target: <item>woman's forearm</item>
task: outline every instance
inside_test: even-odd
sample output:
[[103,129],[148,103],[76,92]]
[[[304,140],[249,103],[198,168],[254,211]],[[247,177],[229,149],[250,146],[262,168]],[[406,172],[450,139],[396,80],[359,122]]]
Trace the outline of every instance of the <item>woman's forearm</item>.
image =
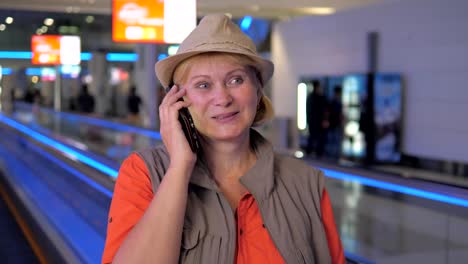
[[179,257],[182,232],[187,201],[188,185],[189,180],[192,169],[181,168],[169,168],[153,198],[148,208],[138,223],[133,227],[115,255],[113,263],[156,263],[177,263]]

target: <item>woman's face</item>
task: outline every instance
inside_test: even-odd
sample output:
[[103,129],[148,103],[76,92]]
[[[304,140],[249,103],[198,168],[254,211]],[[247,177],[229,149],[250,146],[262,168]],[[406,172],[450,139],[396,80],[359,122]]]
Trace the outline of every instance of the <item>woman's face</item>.
[[180,85],[186,89],[186,97],[191,103],[189,109],[196,127],[199,132],[204,136],[214,140],[234,140],[246,135],[248,133],[256,114],[257,105],[260,98],[260,88],[258,83],[252,70],[235,62],[231,59],[218,55],[220,56],[202,57],[196,60],[189,70],[184,82]]

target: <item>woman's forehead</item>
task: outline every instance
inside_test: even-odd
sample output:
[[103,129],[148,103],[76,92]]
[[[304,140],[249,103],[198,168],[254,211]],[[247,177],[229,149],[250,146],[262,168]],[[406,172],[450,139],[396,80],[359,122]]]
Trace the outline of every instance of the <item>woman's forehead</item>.
[[242,71],[247,72],[247,67],[238,62],[233,60],[228,57],[222,57],[221,56],[214,58],[201,58],[197,61],[193,63],[189,69],[188,74],[189,76],[200,75],[207,75],[207,76],[223,74],[228,74],[232,72]]

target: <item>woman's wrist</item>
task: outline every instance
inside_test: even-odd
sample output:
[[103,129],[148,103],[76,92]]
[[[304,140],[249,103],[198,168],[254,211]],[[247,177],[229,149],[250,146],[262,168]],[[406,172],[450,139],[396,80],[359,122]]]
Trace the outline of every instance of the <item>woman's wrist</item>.
[[184,179],[188,182],[192,173],[195,163],[192,164],[188,163],[183,164],[179,163],[175,164],[171,163],[166,173],[167,174],[174,175],[175,177],[179,177]]

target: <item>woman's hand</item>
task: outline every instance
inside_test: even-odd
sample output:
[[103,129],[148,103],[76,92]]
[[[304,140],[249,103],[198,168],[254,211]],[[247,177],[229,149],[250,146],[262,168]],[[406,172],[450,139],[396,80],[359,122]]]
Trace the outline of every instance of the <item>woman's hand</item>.
[[164,143],[170,155],[170,167],[189,170],[189,176],[190,175],[197,158],[196,154],[192,152],[189,144],[185,136],[180,123],[178,119],[179,111],[181,108],[190,106],[190,102],[179,100],[185,95],[186,91],[182,88],[180,88],[175,84],[166,95],[163,100],[159,108],[160,124],[160,132]]

